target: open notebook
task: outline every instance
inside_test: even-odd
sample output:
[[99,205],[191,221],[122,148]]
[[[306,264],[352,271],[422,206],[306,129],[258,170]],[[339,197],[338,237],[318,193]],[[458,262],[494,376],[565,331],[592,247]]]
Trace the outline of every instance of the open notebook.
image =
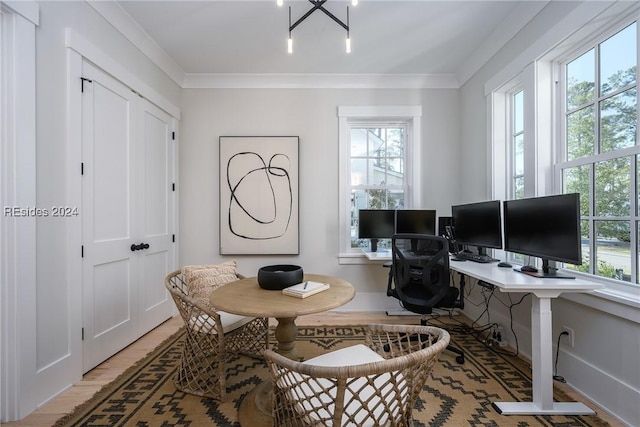
[[310,281],[306,281],[301,283],[288,287],[282,290],[283,294],[299,298],[305,298],[323,291],[329,289],[330,285],[327,283],[316,282]]

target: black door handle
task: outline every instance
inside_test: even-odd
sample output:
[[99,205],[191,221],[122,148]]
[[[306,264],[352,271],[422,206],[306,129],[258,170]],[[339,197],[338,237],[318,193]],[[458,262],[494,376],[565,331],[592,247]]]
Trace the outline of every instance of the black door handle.
[[138,244],[132,244],[130,248],[132,252],[133,251],[141,250],[145,249],[149,249],[150,245],[147,243],[142,243]]

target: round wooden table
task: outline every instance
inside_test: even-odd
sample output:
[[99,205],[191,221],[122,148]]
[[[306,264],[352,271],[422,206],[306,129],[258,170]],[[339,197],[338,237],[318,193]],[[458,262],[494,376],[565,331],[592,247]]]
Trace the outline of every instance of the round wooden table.
[[[298,316],[326,311],[344,305],[355,297],[355,291],[352,285],[344,280],[330,276],[311,274],[305,274],[303,280],[326,283],[330,285],[329,289],[305,298],[298,298],[285,295],[279,290],[266,290],[259,287],[256,276],[232,282],[215,289],[210,295],[210,303],[216,309],[235,314],[256,317],[274,317],[278,322],[275,331],[275,336],[278,343],[277,351],[281,354],[292,359],[298,358],[295,348],[295,344],[298,330],[295,320]],[[272,401],[272,387],[270,382],[265,382],[244,398],[238,412],[239,421],[242,426],[254,427],[273,426],[273,419],[271,415]]]
[[216,289],[211,293],[210,302],[215,309],[235,314],[256,317],[272,317],[277,319],[278,323],[276,327],[275,334],[278,344],[277,352],[296,360],[295,343],[297,332],[295,320],[298,316],[326,311],[343,305],[353,299],[355,291],[352,285],[347,281],[330,276],[311,274],[305,274],[303,280],[326,283],[330,285],[329,289],[303,299],[284,295],[278,290],[266,290],[259,287],[256,276],[232,282]]

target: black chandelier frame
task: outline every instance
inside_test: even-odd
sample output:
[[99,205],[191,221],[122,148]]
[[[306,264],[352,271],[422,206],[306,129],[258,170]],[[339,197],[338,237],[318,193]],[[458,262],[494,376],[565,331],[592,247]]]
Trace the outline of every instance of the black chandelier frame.
[[300,24],[307,18],[316,11],[321,11],[330,18],[347,31],[347,36],[349,36],[349,8],[347,5],[347,13],[346,24],[323,6],[329,0],[307,0],[314,6],[309,10],[295,22],[296,23],[291,24],[291,6],[289,6],[289,36],[291,36],[291,32]]

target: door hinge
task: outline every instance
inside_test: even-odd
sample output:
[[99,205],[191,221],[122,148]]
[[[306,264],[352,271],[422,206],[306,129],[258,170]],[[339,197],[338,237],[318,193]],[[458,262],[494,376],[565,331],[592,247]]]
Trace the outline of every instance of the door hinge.
[[175,243],[175,234],[173,234],[172,237],[172,242]]
[[172,140],[175,140],[175,132],[176,131],[172,132]]
[[84,255],[84,247],[82,244],[81,249],[81,256],[83,259]]
[[176,192],[175,191],[175,183],[172,183],[172,191]]
[[82,161],[81,166],[81,175],[84,175],[84,164]]
[[84,328],[81,328],[81,338],[83,342],[84,340]]
[[87,78],[81,77],[81,91],[83,94],[84,90],[84,84],[85,82],[92,83],[92,80]]

